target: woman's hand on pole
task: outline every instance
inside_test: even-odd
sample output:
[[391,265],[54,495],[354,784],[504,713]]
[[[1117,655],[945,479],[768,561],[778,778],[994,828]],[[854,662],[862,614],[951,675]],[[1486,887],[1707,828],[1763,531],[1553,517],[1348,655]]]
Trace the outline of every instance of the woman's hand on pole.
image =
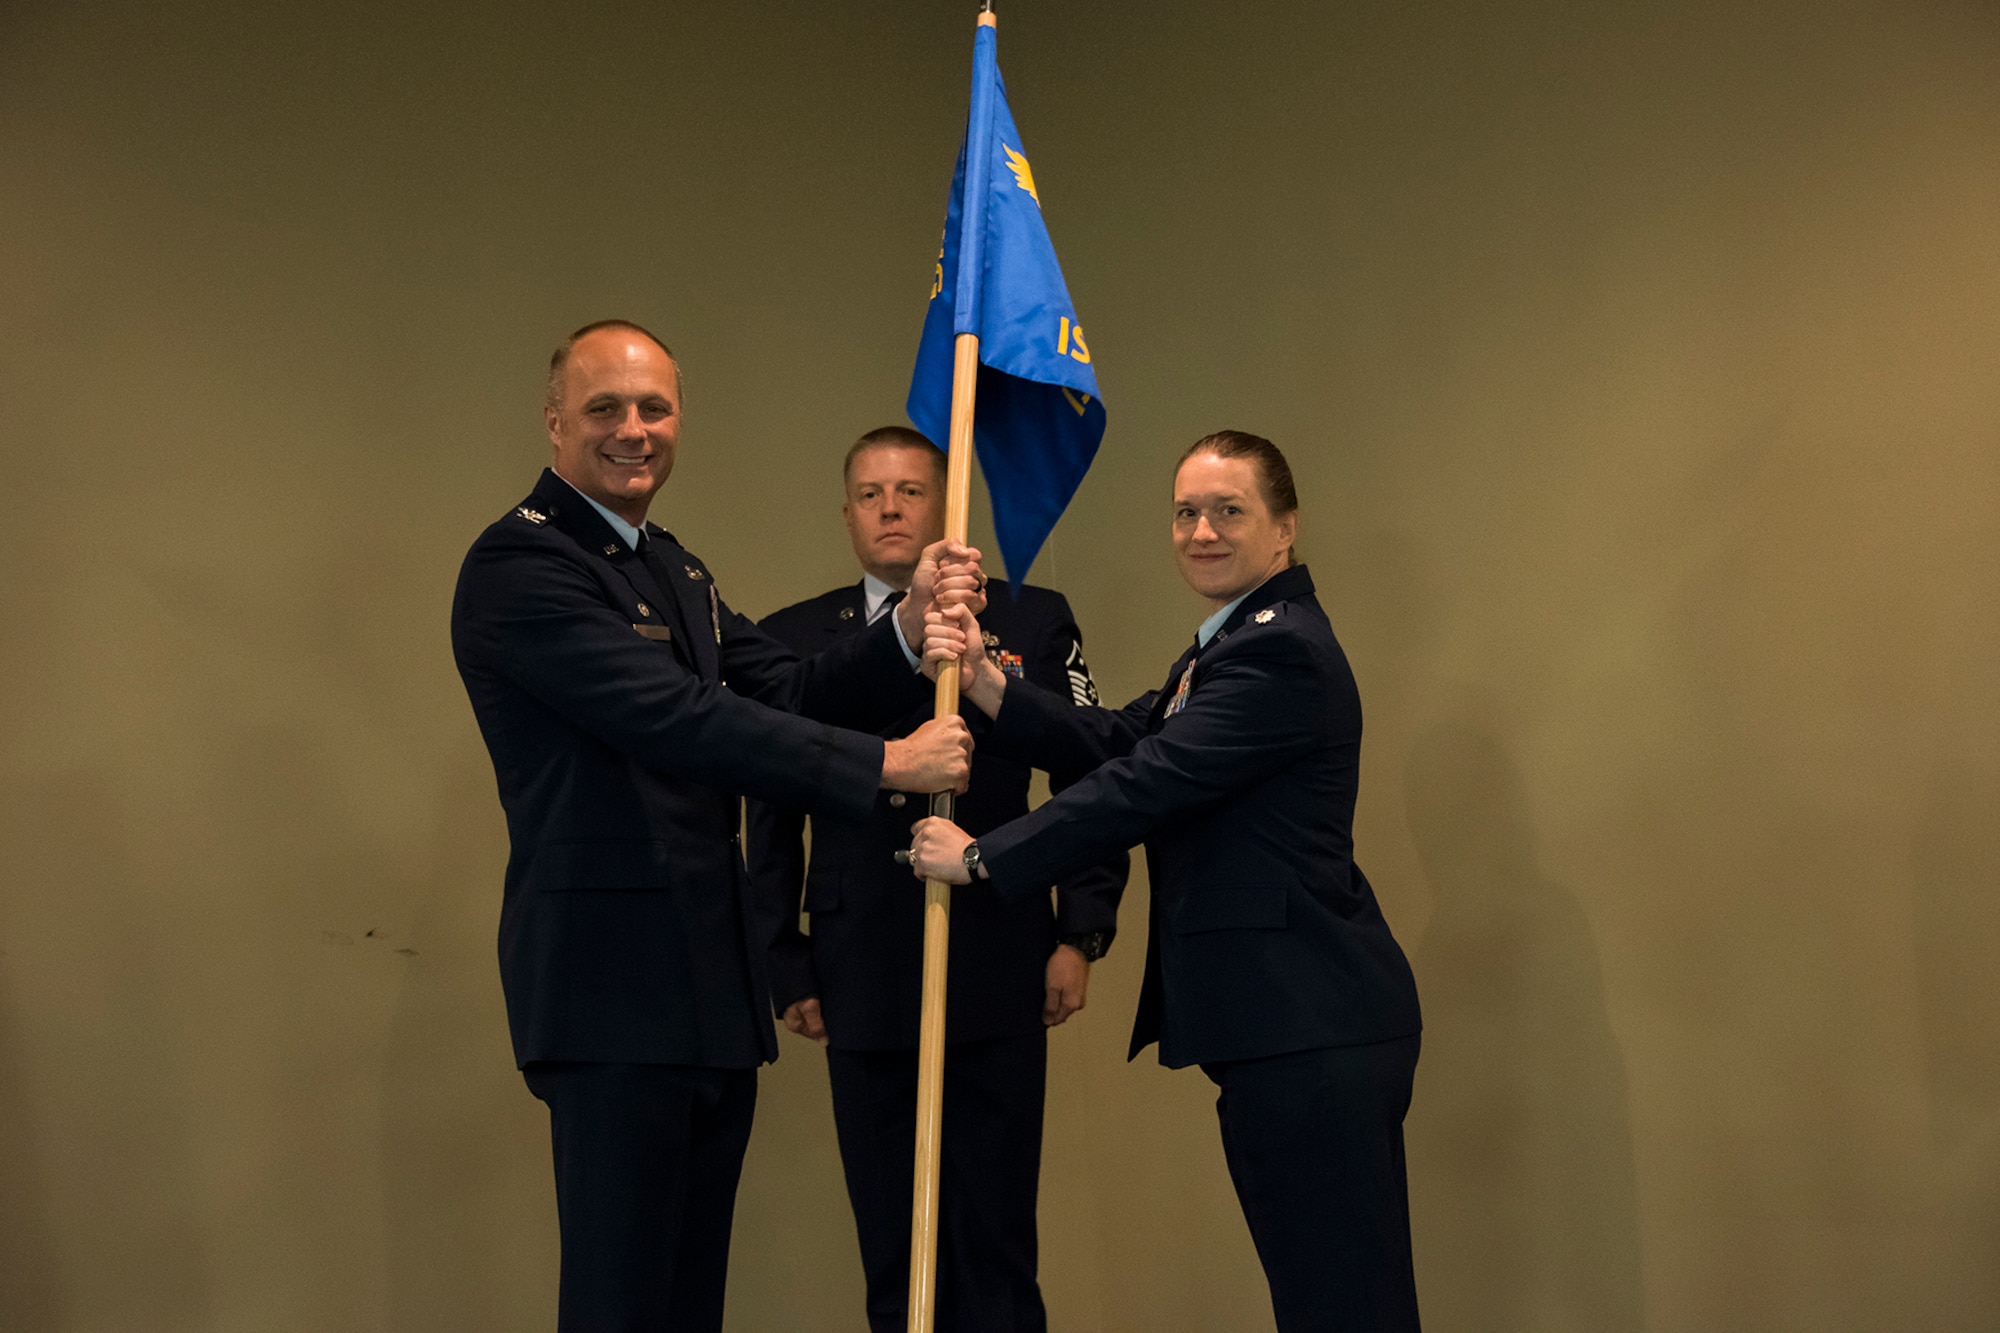
[[974,840],[953,822],[939,817],[928,817],[914,825],[909,861],[917,879],[934,879],[956,885],[968,884],[969,876],[964,863],[965,848]]
[[960,696],[990,717],[997,716],[1006,686],[1006,677],[987,655],[981,630],[970,605],[957,605],[932,611],[926,618],[923,664],[926,673],[934,678],[940,663],[950,660],[958,660],[960,672]]

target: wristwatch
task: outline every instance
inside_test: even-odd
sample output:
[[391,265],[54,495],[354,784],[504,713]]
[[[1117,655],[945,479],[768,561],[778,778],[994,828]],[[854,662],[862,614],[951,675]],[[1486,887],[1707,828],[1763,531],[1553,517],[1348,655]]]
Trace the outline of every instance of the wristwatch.
[[1060,935],[1056,943],[1066,945],[1076,950],[1090,963],[1100,959],[1107,953],[1111,940],[1111,931],[1097,931]]
[[982,858],[978,844],[975,840],[967,845],[963,854],[963,862],[970,882],[976,882],[979,878],[979,870]]

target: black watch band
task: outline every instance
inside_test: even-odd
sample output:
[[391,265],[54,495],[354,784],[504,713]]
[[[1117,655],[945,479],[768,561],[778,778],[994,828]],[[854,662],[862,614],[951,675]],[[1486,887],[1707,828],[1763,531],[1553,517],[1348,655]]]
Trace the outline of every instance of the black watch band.
[[1076,950],[1090,963],[1100,959],[1107,953],[1111,940],[1111,932],[1097,931],[1066,934],[1058,937],[1058,944],[1068,946]]

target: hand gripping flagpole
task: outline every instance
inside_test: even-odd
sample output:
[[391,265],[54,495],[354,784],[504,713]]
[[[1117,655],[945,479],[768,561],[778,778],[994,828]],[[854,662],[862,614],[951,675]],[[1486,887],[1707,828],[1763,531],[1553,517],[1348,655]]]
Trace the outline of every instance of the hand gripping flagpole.
[[[928,878],[925,893],[923,962],[907,1333],[932,1333],[938,1236],[938,1202],[951,884]],[[946,538],[962,544],[967,539],[979,346],[978,334],[960,331],[955,338],[946,489]],[[989,155],[979,151],[968,153],[962,199],[966,201],[958,269],[958,311],[962,321],[977,311],[982,273]],[[940,663],[935,690],[935,716],[941,718],[958,713],[960,684],[958,661]],[[986,146],[992,111],[991,90],[975,84],[967,144]],[[948,819],[954,815],[954,795],[945,791],[931,796],[931,814]],[[998,26],[990,8],[978,16],[979,26]]]

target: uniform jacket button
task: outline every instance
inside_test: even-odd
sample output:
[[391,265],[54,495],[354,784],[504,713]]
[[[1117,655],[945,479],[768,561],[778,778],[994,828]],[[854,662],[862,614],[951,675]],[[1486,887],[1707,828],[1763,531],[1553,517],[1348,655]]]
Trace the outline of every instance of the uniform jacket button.
[[906,794],[901,792],[892,792],[888,798],[888,802],[891,807],[900,809],[906,804],[907,800]]

